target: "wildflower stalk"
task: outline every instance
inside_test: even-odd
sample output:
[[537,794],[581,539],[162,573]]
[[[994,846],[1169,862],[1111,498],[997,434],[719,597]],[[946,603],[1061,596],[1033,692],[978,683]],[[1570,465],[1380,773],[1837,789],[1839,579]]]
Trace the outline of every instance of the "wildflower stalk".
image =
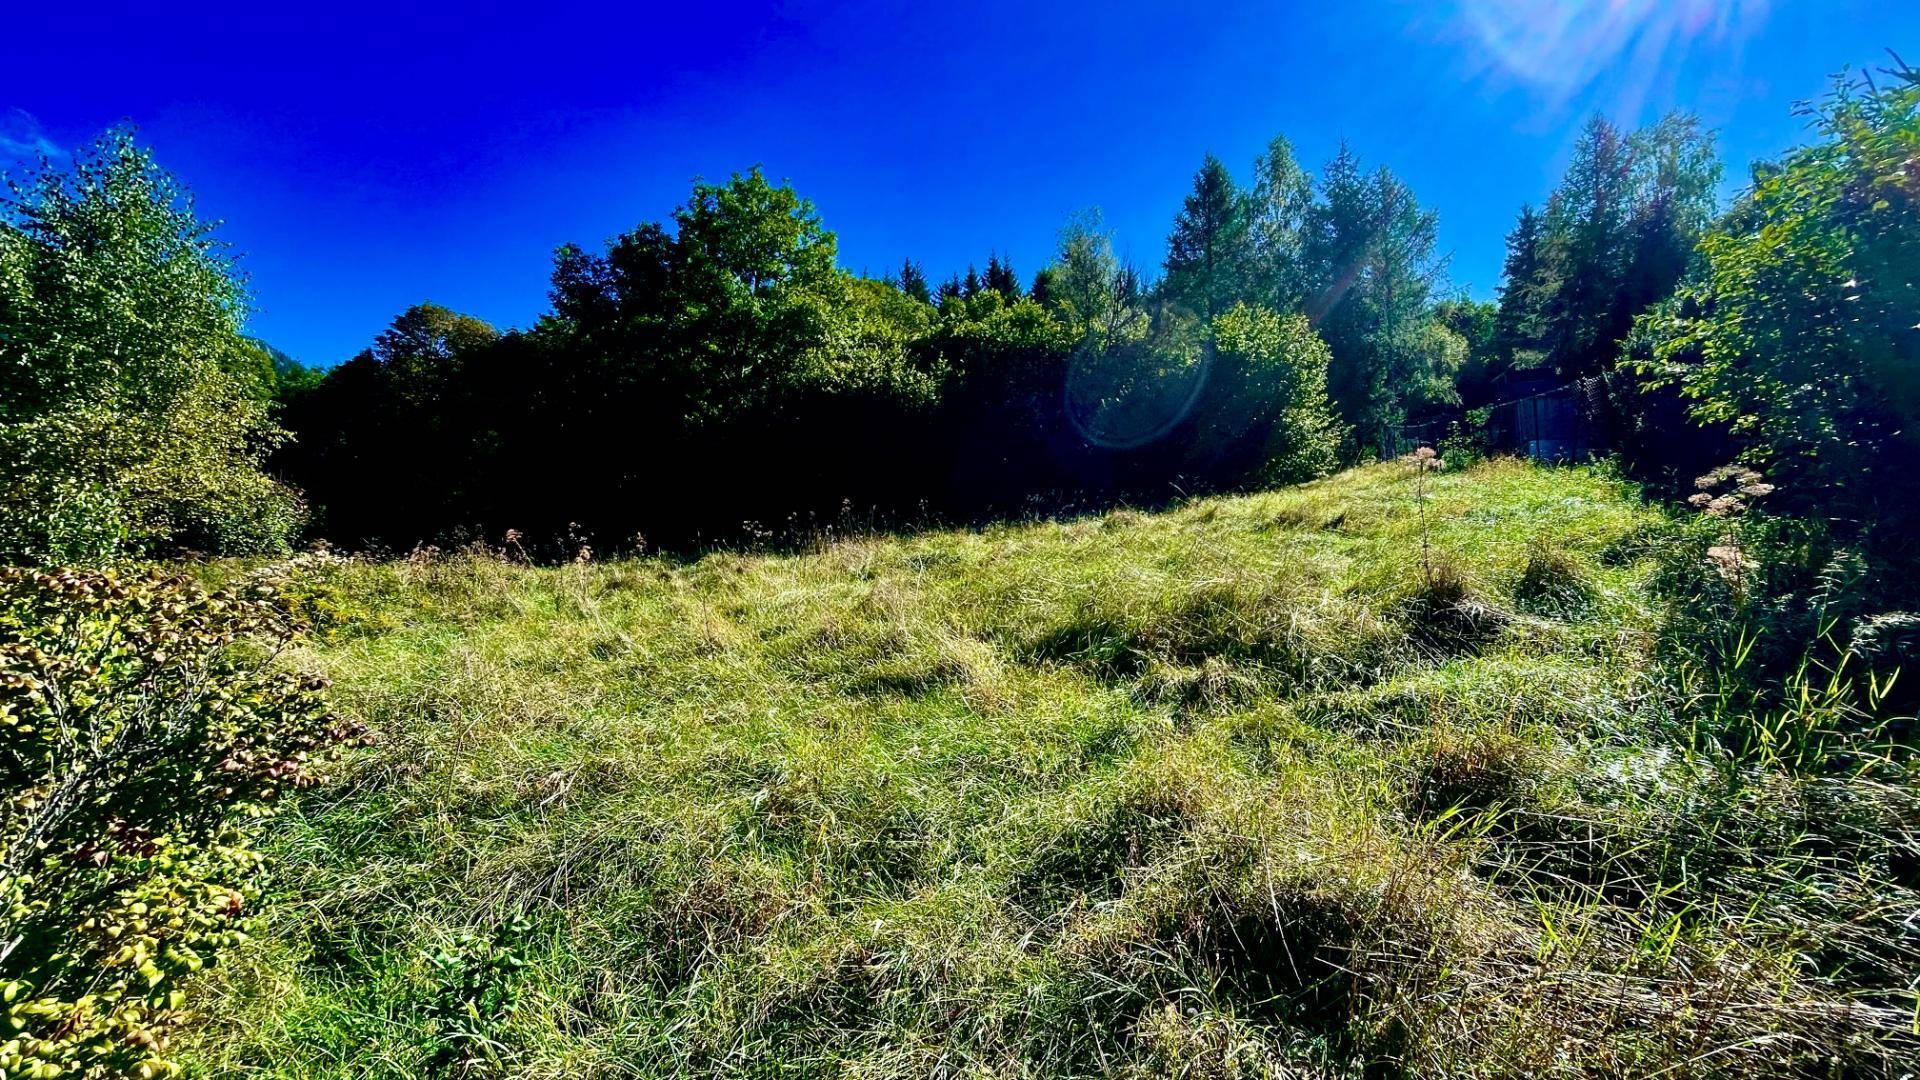
[[1697,492],[1688,499],[1688,503],[1708,516],[1729,522],[1718,543],[1707,549],[1708,560],[1733,589],[1737,605],[1744,607],[1747,597],[1745,575],[1747,561],[1735,521],[1749,510],[1751,503],[1772,493],[1776,488],[1755,470],[1730,464],[1717,468],[1695,480]]
[[1444,468],[1444,462],[1433,448],[1422,446],[1403,459],[1414,471],[1416,483],[1416,504],[1420,523],[1421,562],[1425,584],[1430,592],[1436,586],[1431,553],[1430,531],[1426,509],[1426,474]]

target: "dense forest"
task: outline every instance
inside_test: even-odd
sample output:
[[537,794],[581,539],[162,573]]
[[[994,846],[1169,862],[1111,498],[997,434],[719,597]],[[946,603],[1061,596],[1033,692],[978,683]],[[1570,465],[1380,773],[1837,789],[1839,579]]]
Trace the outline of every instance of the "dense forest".
[[[1880,87],[1843,81],[1816,112],[1818,140],[1776,162],[1758,163],[1731,208],[1716,206],[1722,171],[1711,132],[1679,112],[1635,132],[1594,117],[1545,207],[1519,210],[1496,304],[1450,293],[1433,211],[1390,170],[1345,147],[1313,175],[1277,137],[1243,177],[1209,155],[1172,226],[1159,272],[1121,265],[1095,211],[1061,229],[1056,257],[1026,280],[998,254],[935,287],[916,261],[877,281],[838,266],[835,237],[801,194],[756,170],[696,187],[670,223],[645,223],[594,250],[568,243],[555,254],[548,315],[512,332],[426,302],[399,314],[362,354],[326,371],[305,369],[242,335],[246,293],[216,239],[130,131],[110,132],[72,172],[42,171],[10,202],[4,242],[8,379],[0,393],[11,507],[37,506],[45,516],[9,514],[4,549],[17,554],[266,549],[310,535],[353,547],[496,540],[509,529],[533,542],[678,547],[861,520],[974,519],[1051,507],[1300,480],[1443,433],[1470,447],[1486,436],[1487,408],[1522,391],[1587,379],[1610,445],[1633,474],[1675,487],[1735,457],[1788,483],[1775,502],[1805,499],[1865,524],[1910,501],[1901,459],[1913,449],[1908,208],[1900,183],[1913,74],[1900,68]],[[113,306],[148,329],[134,342],[95,315]]]
[[[1558,382],[1610,372],[1635,318],[1673,293],[1690,252],[1711,223],[1719,170],[1709,134],[1680,114],[1630,136],[1596,118],[1544,216],[1522,211],[1503,302],[1491,306],[1447,295],[1434,213],[1386,167],[1372,168],[1346,147],[1314,177],[1276,137],[1244,181],[1209,156],[1172,228],[1159,274],[1119,264],[1096,212],[1064,227],[1055,259],[1026,282],[995,254],[935,288],[915,261],[882,281],[858,278],[834,266],[834,239],[800,195],[754,172],[697,188],[669,227],[648,223],[594,253],[568,245],[555,258],[551,313],[529,331],[506,333],[429,304],[403,312],[367,352],[282,398],[293,440],[274,465],[313,498],[320,533],[344,542],[396,546],[517,530],[543,538],[578,529],[612,545],[641,536],[668,545],[828,521],[845,506],[863,517],[994,516],[1041,507],[1297,480],[1398,447],[1408,426],[1473,428],[1466,411],[1495,401],[1511,371],[1550,371]],[[1640,415],[1639,384],[1622,387],[1619,407]]]
[[[555,252],[546,314],[515,330],[422,301],[340,365],[308,368],[249,335],[247,283],[210,221],[129,127],[17,179],[0,209],[0,1051],[0,1077],[171,1075],[180,1033],[206,1070],[257,1075],[775,1075],[1203,1075],[1905,1075],[1912,1065],[1920,822],[1913,777],[1920,640],[1920,73],[1897,59],[1805,105],[1806,140],[1728,187],[1713,133],[1682,112],[1632,131],[1595,116],[1544,204],[1517,208],[1496,300],[1468,298],[1450,284],[1436,215],[1369,147],[1343,147],[1315,171],[1279,136],[1245,170],[1206,156],[1153,268],[1125,264],[1097,211],[1067,221],[1046,266],[1017,269],[996,250],[938,283],[912,258],[883,279],[849,272],[813,204],[758,168],[694,187],[670,220]],[[1549,397],[1581,426],[1578,447],[1515,437],[1512,409]],[[286,946],[245,949],[259,906]],[[309,797],[338,765],[352,782]]]

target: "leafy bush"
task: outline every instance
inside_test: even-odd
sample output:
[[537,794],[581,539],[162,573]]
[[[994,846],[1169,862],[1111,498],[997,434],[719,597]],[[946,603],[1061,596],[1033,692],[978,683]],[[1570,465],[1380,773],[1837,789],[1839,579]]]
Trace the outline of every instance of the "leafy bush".
[[322,698],[323,680],[294,673],[275,662],[297,627],[270,584],[257,578],[215,594],[153,572],[131,575],[10,568],[0,572],[0,895],[0,993],[7,1007],[0,1028],[0,1076],[164,1075],[166,1039],[183,1003],[182,982],[240,939],[260,860],[247,844],[243,823],[270,813],[279,794],[316,783],[321,762],[358,731],[333,717]]
[[1490,428],[1492,412],[1491,408],[1477,408],[1466,411],[1462,419],[1449,424],[1447,432],[1436,445],[1436,450],[1442,459],[1457,468],[1471,467],[1495,454]]
[[1340,434],[1327,393],[1327,373],[1332,354],[1302,314],[1282,316],[1266,309],[1239,304],[1215,319],[1213,326],[1222,386],[1209,421],[1215,424],[1241,424],[1260,449],[1258,471],[1262,480],[1285,483],[1325,476],[1335,468]]
[[268,417],[272,362],[239,331],[247,312],[244,285],[178,185],[124,129],[115,129],[78,158],[70,174],[44,167],[0,206],[0,555],[35,563],[93,562],[123,551],[180,545],[223,551],[279,550],[301,517],[298,499],[259,469],[262,457],[282,435]]
[[1920,303],[1920,179],[1912,157],[1920,134],[1920,71],[1901,67],[1886,84],[1843,82],[1812,114],[1819,141],[1757,170],[1751,195],[1701,241],[1697,267],[1671,303],[1643,317],[1642,330],[1654,339],[1643,372],[1680,387],[1697,422],[1728,427],[1753,460],[1782,482],[1782,500],[1824,516],[1843,515],[1862,525],[1907,518],[1916,504],[1911,458],[1920,445],[1920,337],[1912,328]]

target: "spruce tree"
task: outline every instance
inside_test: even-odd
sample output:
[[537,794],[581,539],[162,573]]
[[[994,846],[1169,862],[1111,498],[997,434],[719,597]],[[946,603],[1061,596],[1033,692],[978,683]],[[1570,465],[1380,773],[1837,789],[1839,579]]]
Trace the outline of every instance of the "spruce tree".
[[995,253],[990,255],[983,283],[987,289],[997,292],[1009,302],[1020,299],[1022,295],[1018,278],[1014,271],[1010,261],[1004,261]]
[[1460,363],[1464,349],[1457,335],[1436,332],[1426,311],[1442,267],[1435,253],[1437,220],[1433,212],[1421,208],[1409,188],[1386,168],[1363,174],[1358,157],[1345,144],[1323,170],[1320,187],[1323,198],[1308,216],[1303,262],[1308,274],[1308,309],[1333,353],[1328,385],[1341,421],[1352,428],[1360,446],[1384,449],[1392,445],[1394,430],[1409,413],[1444,403],[1451,394],[1448,371]]
[[1545,360],[1549,305],[1559,284],[1550,254],[1544,249],[1546,242],[1542,217],[1531,205],[1523,206],[1518,223],[1509,234],[1493,334],[1493,353],[1501,370],[1534,368]]
[[1043,267],[1035,273],[1028,295],[1033,302],[1044,309],[1050,307],[1054,300],[1053,273],[1051,267]]
[[1615,126],[1597,115],[1587,124],[1564,179],[1547,206],[1546,227],[1560,261],[1560,284],[1551,301],[1548,340],[1557,374],[1569,378],[1597,373],[1610,364],[1614,348],[1631,324],[1624,297],[1632,247],[1630,231],[1633,197],[1632,154],[1627,140]]
[[1690,114],[1675,113],[1629,136],[1600,116],[1588,121],[1565,175],[1536,223],[1522,222],[1534,235],[1524,252],[1511,247],[1502,298],[1501,355],[1519,366],[1544,366],[1571,380],[1611,369],[1634,319],[1673,291],[1715,209],[1714,192],[1721,174],[1711,137]]
[[909,258],[905,260],[899,273],[898,286],[905,294],[924,303],[931,303],[932,298],[928,282],[919,263]]
[[1166,297],[1209,320],[1247,295],[1251,250],[1246,203],[1228,170],[1218,158],[1209,154],[1195,177],[1193,189],[1186,199],[1168,241],[1163,288]]

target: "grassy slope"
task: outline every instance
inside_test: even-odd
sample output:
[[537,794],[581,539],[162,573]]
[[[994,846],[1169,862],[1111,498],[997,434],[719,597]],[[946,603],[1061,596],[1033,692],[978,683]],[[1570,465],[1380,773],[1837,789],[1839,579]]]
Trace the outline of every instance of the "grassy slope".
[[349,567],[338,584],[356,616],[312,653],[383,743],[278,829],[281,898],[261,943],[217,977],[190,1060],[209,1071],[304,1077],[426,1073],[435,1052],[434,1009],[459,1005],[462,970],[431,957],[524,912],[526,967],[499,969],[521,1005],[451,1052],[520,1075],[851,1075],[1343,1072],[1369,1060],[1420,1072],[1713,1070],[1757,1036],[1853,1022],[1789,968],[1790,948],[1715,918],[1707,896],[1682,920],[1658,892],[1659,862],[1691,776],[1663,750],[1634,750],[1657,720],[1641,677],[1654,626],[1644,542],[1665,526],[1620,486],[1589,472],[1500,463],[1438,477],[1428,511],[1442,576],[1465,587],[1426,597],[1411,480],[1397,465],[1366,468],[1297,489],[1075,521],[832,543],[816,553],[525,569],[481,558]]

